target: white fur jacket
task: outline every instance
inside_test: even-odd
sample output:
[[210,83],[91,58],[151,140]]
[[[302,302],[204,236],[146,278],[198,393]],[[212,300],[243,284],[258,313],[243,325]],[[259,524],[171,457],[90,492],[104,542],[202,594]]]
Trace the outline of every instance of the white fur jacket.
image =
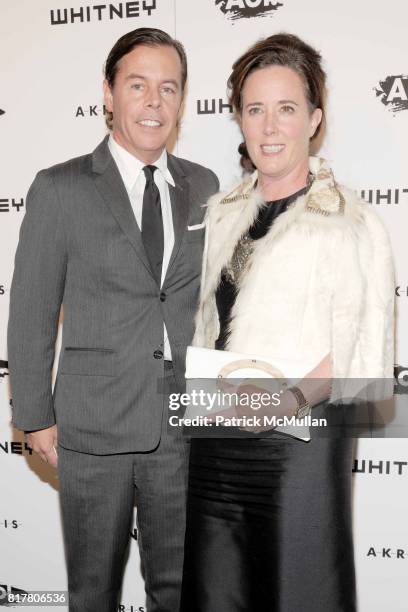
[[[277,218],[266,235],[255,242],[253,252],[241,280],[239,293],[232,311],[227,350],[269,357],[276,354],[286,359],[294,358],[316,365],[330,352],[333,378],[343,379],[360,378],[392,379],[394,358],[394,277],[392,257],[388,236],[380,220],[370,205],[358,199],[355,193],[337,184],[326,162],[318,157],[310,157],[310,170],[315,178],[307,194],[300,197]],[[263,201],[260,193],[254,186],[258,175],[254,172],[229,193],[218,193],[209,200],[206,218],[206,233],[200,301],[193,344],[212,349],[219,334],[219,324],[215,295],[222,269],[229,262],[237,242],[251,226]]]

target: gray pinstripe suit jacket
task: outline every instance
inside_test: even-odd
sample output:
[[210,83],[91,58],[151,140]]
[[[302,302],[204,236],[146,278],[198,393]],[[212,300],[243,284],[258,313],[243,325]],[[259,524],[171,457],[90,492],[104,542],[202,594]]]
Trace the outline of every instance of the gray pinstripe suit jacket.
[[[187,226],[201,224],[204,214],[203,204],[219,187],[217,178],[210,170],[169,154],[168,165],[177,186],[169,186],[175,235],[175,244],[164,283],[161,290],[154,280],[127,193],[105,138],[92,154],[76,158],[39,172],[29,191],[26,214],[22,224],[12,285],[8,337],[8,353],[13,399],[13,424],[21,430],[43,429],[57,422],[61,446],[83,452],[101,454],[151,450],[159,443],[163,404],[162,385],[163,359],[157,358],[163,348],[163,320],[168,331],[176,376],[182,382],[184,371],[185,350],[193,335],[193,319],[198,302],[204,229],[187,230]],[[51,375],[61,303],[63,307],[63,340],[54,397],[51,390]]]

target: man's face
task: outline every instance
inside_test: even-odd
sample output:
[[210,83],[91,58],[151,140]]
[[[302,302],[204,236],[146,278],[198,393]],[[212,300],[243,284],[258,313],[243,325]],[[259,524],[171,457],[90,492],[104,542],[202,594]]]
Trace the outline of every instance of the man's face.
[[120,145],[146,164],[152,164],[159,158],[173,129],[176,125],[182,100],[181,73],[181,62],[176,50],[170,46],[155,46],[139,45],[119,60],[113,88],[105,81],[104,88],[105,105],[108,111],[113,112],[113,136]]

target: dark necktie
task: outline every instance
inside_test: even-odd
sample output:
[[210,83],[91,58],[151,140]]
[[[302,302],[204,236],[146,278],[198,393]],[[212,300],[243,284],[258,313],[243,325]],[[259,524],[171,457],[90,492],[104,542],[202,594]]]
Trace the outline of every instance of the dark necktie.
[[154,166],[148,165],[143,168],[146,179],[146,183],[143,197],[142,220],[142,237],[145,249],[155,278],[160,287],[161,281],[161,274],[163,257],[164,239],[163,222],[162,217],[160,193],[158,188],[154,181],[154,172],[158,169]]

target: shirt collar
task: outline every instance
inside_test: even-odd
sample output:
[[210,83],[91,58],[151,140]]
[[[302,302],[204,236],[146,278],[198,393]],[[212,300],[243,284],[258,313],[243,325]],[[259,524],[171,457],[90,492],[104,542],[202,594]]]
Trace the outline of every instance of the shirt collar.
[[[111,134],[108,141],[108,145],[111,153],[117,165],[128,192],[130,192],[135,184],[143,168],[146,164],[127,151],[125,148],[118,144]],[[175,183],[173,178],[168,168],[167,161],[167,151],[164,149],[159,158],[151,165],[155,165],[165,181],[174,187]]]

